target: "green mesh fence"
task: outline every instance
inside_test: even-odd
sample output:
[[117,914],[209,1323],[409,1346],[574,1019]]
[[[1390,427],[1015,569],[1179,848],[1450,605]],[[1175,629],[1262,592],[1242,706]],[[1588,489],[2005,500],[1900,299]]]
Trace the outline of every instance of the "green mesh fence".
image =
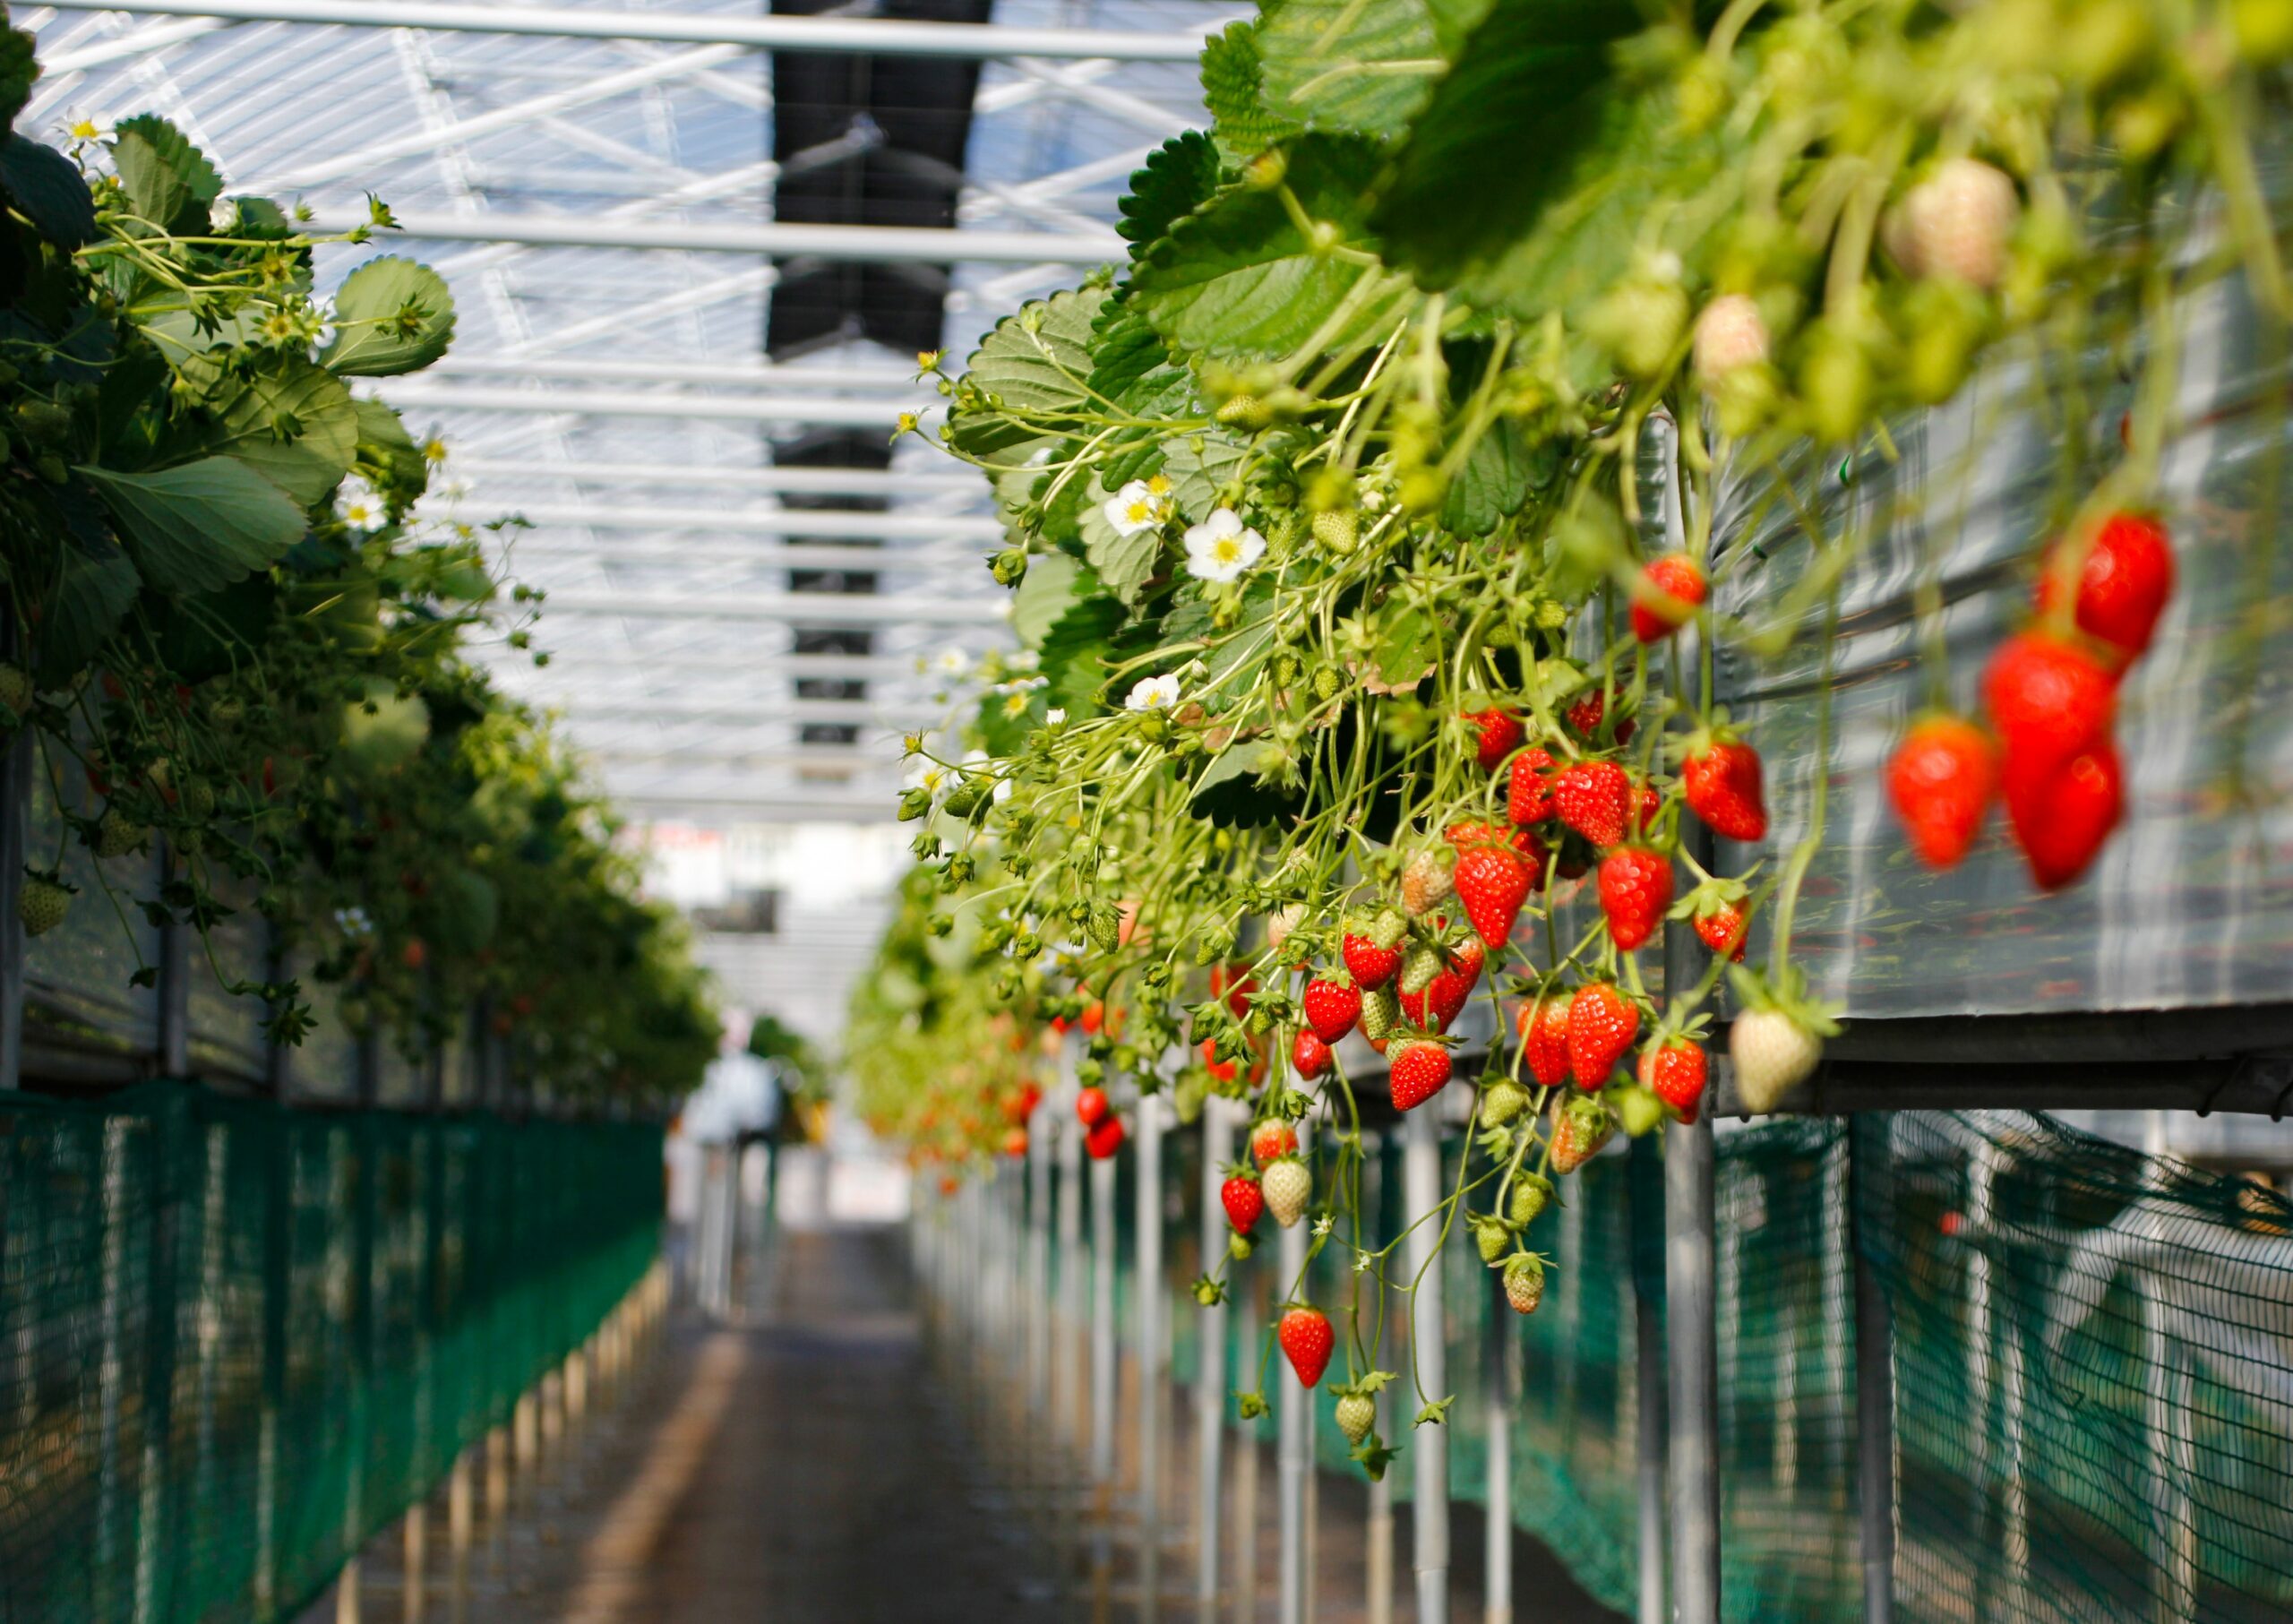
[[[1897,1618],[1926,1624],[2125,1624],[2130,1620],[2249,1624],[2293,1617],[2293,1206],[2260,1186],[2155,1158],[2022,1113],[1971,1113],[1775,1121],[1719,1138],[1715,1174],[1724,1613],[1731,1621],[1852,1620],[1862,1615],[1856,1480],[1854,1276],[1858,1239],[1890,1302],[1894,1327]],[[1638,1376],[1636,1291],[1662,1310],[1662,1166],[1653,1147],[1602,1157],[1562,1188],[1567,1203],[1540,1221],[1536,1243],[1557,1261],[1544,1308],[1525,1320],[1512,1314],[1461,1233],[1446,1253],[1453,1498],[1476,1503],[1487,1482],[1490,1384],[1501,1368],[1516,1520],[1553,1549],[1589,1593],[1627,1615],[1636,1604]],[[1200,1267],[1192,1147],[1173,1139],[1165,1244],[1177,1379],[1195,1371],[1199,1331],[1186,1285]],[[1375,1150],[1367,1190],[1380,1235],[1398,1227],[1399,1153]],[[1312,1267],[1308,1294],[1335,1310],[1348,1289],[1349,1252],[1334,1242]],[[1316,1444],[1325,1468],[1356,1473],[1320,1395]],[[1405,1381],[1394,1398],[1404,1451],[1392,1474],[1399,1499],[1411,1493],[1408,1419],[1417,1404]],[[1268,1301],[1274,1246],[1270,1239],[1237,1280]],[[1127,1175],[1121,1200],[1125,1352],[1129,1343],[1130,1198]],[[1383,1364],[1407,1372],[1406,1328],[1389,1322]],[[1262,1350],[1234,1345],[1228,1367],[1242,1386]],[[1290,1379],[1277,1356],[1267,1382]]]
[[96,1102],[0,1094],[0,1621],[237,1620],[291,1618],[361,1544],[442,1477],[459,1449],[505,1418],[518,1394],[589,1334],[656,1256],[662,1190],[657,1127],[300,1111],[159,1083]]

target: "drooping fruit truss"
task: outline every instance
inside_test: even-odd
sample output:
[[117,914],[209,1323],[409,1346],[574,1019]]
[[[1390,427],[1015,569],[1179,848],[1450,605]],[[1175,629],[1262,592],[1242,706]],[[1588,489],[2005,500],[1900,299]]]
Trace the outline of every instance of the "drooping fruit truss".
[[[1981,838],[1994,797],[2040,888],[2074,885],[2103,848],[2130,788],[2113,732],[2121,687],[2171,632],[2175,533],[2159,486],[2179,295],[2203,276],[2241,275],[2264,308],[2293,310],[2237,115],[2284,50],[2147,4],[2124,50],[2080,35],[2074,6],[1729,8],[1704,38],[1621,5],[1550,39],[1545,6],[1500,3],[1455,36],[1403,1],[1275,0],[1205,50],[1212,131],[1171,141],[1131,180],[1128,262],[1001,322],[958,374],[923,358],[949,409],[940,439],[993,484],[1018,645],[977,669],[958,724],[909,742],[917,867],[893,941],[928,972],[906,1006],[863,992],[852,1041],[876,1121],[959,1161],[982,1147],[944,1125],[966,1087],[988,1087],[979,1014],[1010,1021],[1009,1050],[1100,998],[1129,1020],[1084,1044],[1083,1081],[1133,1080],[1191,1120],[1212,1094],[1246,1102],[1259,1125],[1304,1123],[1318,1242],[1348,1248],[1359,1278],[1413,1289],[1359,1209],[1361,1106],[1470,1114],[1465,1149],[1440,1207],[1404,1221],[1469,1228],[1512,1306],[1533,1311],[1546,1284],[1529,1232],[1563,1179],[1625,1133],[1697,1120],[1716,1024],[1752,1104],[1786,1104],[1836,1028],[1792,956],[1793,917],[1825,826],[1838,595],[1887,523],[1831,525],[1800,504],[1790,548],[1715,520],[1729,478],[1894,457],[1886,420],[1951,400],[1992,346],[2054,354],[2102,323],[2137,372],[2125,434],[2065,435],[2055,497],[1997,650],[1951,659],[1940,592],[1920,588],[1917,645],[1935,703],[1884,778],[1918,862],[1949,865]],[[1717,654],[1740,667],[1802,662],[1815,735],[1764,760],[1760,709],[1722,709]],[[2168,183],[2222,188],[2233,253],[2177,258]],[[2071,368],[2037,368],[2029,409],[2057,424],[2091,408]],[[1343,1392],[1376,1379],[1348,1304]]]

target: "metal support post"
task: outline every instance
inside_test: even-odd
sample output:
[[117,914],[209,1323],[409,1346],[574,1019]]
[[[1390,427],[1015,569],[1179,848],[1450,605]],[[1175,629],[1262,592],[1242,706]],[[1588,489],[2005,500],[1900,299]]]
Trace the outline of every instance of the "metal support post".
[[[159,930],[158,974],[159,1068],[163,1077],[185,1079],[189,1074],[189,1007],[192,926],[171,917]],[[160,844],[161,881],[163,888],[176,878],[177,858],[163,838]]]
[[[1369,1487],[1365,1555],[1367,1624],[1394,1624],[1395,1529],[1391,1470],[1372,1481]],[[1365,1139],[1361,1201],[1370,1219],[1368,1240],[1374,1249],[1385,1241],[1384,1209],[1388,1139],[1380,1136]],[[1368,1306],[1370,1323],[1377,1328],[1378,1341],[1367,1351],[1370,1367],[1382,1368],[1386,1301],[1381,1270],[1366,1277],[1366,1288],[1374,1295]],[[1380,1388],[1374,1396],[1377,1436],[1390,1444],[1394,1437],[1395,1408],[1391,1386]]]
[[1635,1445],[1637,1511],[1637,1624],[1665,1624],[1665,1347],[1662,1323],[1662,1253],[1646,1242],[1662,1234],[1663,1172],[1658,1139],[1652,1134],[1632,1141],[1628,1151],[1628,1244],[1630,1249],[1636,1366]]
[[1876,1201],[1885,1199],[1888,1118],[1850,1118],[1848,1216],[1854,1253],[1856,1308],[1855,1340],[1859,1521],[1866,1624],[1892,1624],[1895,1515],[1893,1332],[1886,1292],[1869,1255],[1874,1240],[1866,1228]]
[[1509,1307],[1499,1312],[1485,1294],[1481,1309],[1484,1328],[1484,1427],[1487,1458],[1485,1525],[1484,1619],[1487,1624],[1513,1624],[1513,1534],[1509,1418],[1514,1345],[1508,1322],[1512,1317]]
[[[1258,1624],[1258,1560],[1259,1540],[1258,1491],[1260,1452],[1258,1419],[1237,1419],[1237,1455],[1232,1523],[1234,1550],[1233,1624]],[[1237,1301],[1237,1344],[1246,1368],[1255,1368],[1260,1353],[1262,1267],[1243,1280]]]
[[26,940],[16,907],[25,863],[33,768],[34,740],[29,729],[19,729],[0,757],[0,1088],[15,1090],[21,1080],[25,984]]
[[1093,1242],[1090,1341],[1091,1415],[1090,1473],[1094,1493],[1093,1608],[1095,1619],[1106,1616],[1112,1577],[1117,1371],[1115,1334],[1116,1164],[1112,1158],[1093,1160],[1090,1169]]
[[1677,1624],[1720,1624],[1721,1577],[1716,1324],[1713,1289],[1714,1242],[1713,1143],[1709,1115],[1695,1125],[1673,1124],[1667,1130],[1664,1144],[1667,1312],[1673,1594]]
[[[1223,1302],[1198,1310],[1198,1353],[1195,1390],[1195,1434],[1197,1448],[1197,1617],[1212,1619],[1219,1591],[1224,1419],[1225,1402],[1227,1311]],[[1221,1165],[1232,1156],[1233,1104],[1215,1095],[1206,1101],[1200,1120],[1202,1166],[1199,1196],[1199,1228],[1202,1272],[1213,1274],[1224,1250],[1228,1226],[1223,1207]]]
[[1162,1193],[1164,1099],[1158,1094],[1146,1094],[1139,1098],[1135,1219],[1135,1315],[1138,1341],[1138,1454],[1141,1603],[1138,1615],[1146,1624],[1154,1624],[1159,1614],[1163,1449],[1164,1320]]
[[[1445,1423],[1416,1428],[1413,1436],[1416,1449],[1413,1505],[1415,1585],[1419,1624],[1447,1624],[1450,1552],[1448,1454]],[[1411,1303],[1411,1337],[1417,1381],[1426,1395],[1437,1398],[1447,1395],[1444,1283],[1438,1253],[1441,1225],[1424,1221],[1410,1233],[1407,1267],[1417,1284]],[[1407,1212],[1430,1214],[1443,1199],[1439,1122],[1433,1109],[1415,1111],[1405,1119],[1404,1184]]]

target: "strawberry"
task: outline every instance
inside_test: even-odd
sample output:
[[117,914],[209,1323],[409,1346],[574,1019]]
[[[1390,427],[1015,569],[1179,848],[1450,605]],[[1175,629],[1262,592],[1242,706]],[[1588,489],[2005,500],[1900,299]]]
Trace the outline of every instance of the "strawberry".
[[1747,1110],[1756,1114],[1770,1111],[1788,1090],[1812,1073],[1821,1055],[1821,1041],[1786,1010],[1753,1008],[1738,1015],[1730,1029],[1730,1050],[1738,1096]]
[[1349,928],[1343,936],[1342,955],[1355,984],[1365,992],[1384,985],[1401,964],[1400,944],[1407,929],[1404,915],[1388,908],[1357,929]]
[[1001,1148],[1006,1156],[1014,1159],[1021,1159],[1026,1156],[1029,1145],[1029,1137],[1025,1128],[1014,1126],[1007,1130],[1003,1138]]
[[34,684],[30,676],[23,668],[11,663],[0,662],[0,704],[21,718],[30,709],[35,695]]
[[1516,1025],[1530,1068],[1539,1086],[1549,1088],[1559,1086],[1569,1078],[1570,1061],[1567,1037],[1574,992],[1564,988],[1550,993],[1541,1001],[1522,1005]]
[[1311,1193],[1311,1175],[1304,1162],[1292,1153],[1275,1159],[1266,1166],[1259,1180],[1265,1207],[1283,1229],[1294,1226],[1302,1217]]
[[1301,1078],[1310,1080],[1319,1078],[1330,1070],[1333,1062],[1333,1054],[1329,1044],[1310,1029],[1301,1028],[1294,1037],[1292,1056],[1292,1068]]
[[1645,779],[1634,779],[1631,800],[1633,827],[1636,832],[1645,834],[1654,827],[1662,812],[1663,803],[1662,794]]
[[2057,768],[2033,769],[2010,759],[2005,776],[2005,799],[2010,821],[2036,883],[2049,891],[2068,885],[2086,871],[2123,812],[2123,769],[2115,743],[2106,738]]
[[1266,940],[1269,951],[1278,955],[1292,932],[1304,922],[1307,911],[1302,903],[1290,903],[1267,916],[1265,927]]
[[1443,831],[1443,838],[1460,853],[1480,846],[1492,846],[1524,857],[1541,853],[1542,844],[1532,831],[1474,820],[1447,825]]
[[1198,1046],[1198,1051],[1208,1071],[1214,1081],[1222,1084],[1232,1083],[1240,1073],[1240,1062],[1233,1061],[1222,1061],[1216,1058],[1217,1047],[1215,1040],[1204,1039]]
[[1507,1205],[1508,1220],[1517,1228],[1525,1228],[1544,1210],[1553,1197],[1554,1188],[1550,1181],[1539,1174],[1524,1173],[1516,1177]]
[[1412,943],[1404,954],[1399,979],[1396,984],[1404,999],[1422,994],[1446,966],[1440,948],[1432,943],[1421,941]]
[[1317,1308],[1304,1305],[1290,1307],[1282,1316],[1277,1327],[1277,1338],[1301,1386],[1310,1389],[1317,1386],[1327,1368],[1335,1348],[1335,1336],[1327,1318]]
[[53,876],[27,870],[21,881],[16,903],[18,916],[27,937],[38,937],[64,922],[75,890]]
[[1470,1226],[1481,1262],[1494,1265],[1512,1245],[1512,1232],[1504,1221],[1492,1214],[1472,1216]]
[[1494,772],[1524,740],[1526,731],[1519,718],[1499,709],[1491,708],[1476,713],[1469,713],[1463,718],[1476,727],[1476,760],[1484,771]]
[[1980,160],[1961,157],[1945,160],[1931,176],[1909,190],[1887,224],[1886,239],[1889,249],[1912,276],[1929,279],[1952,279],[1985,290],[1996,287],[2005,275],[2011,236],[2021,208],[2014,180],[2004,172]]
[[[2074,620],[2081,631],[2117,650],[2122,663],[2138,657],[2147,649],[2173,585],[2176,566],[2168,531],[2153,515],[2118,512],[2105,520],[2091,542],[2078,573]],[[2067,567],[2060,545],[2051,549],[2037,582],[2036,602],[2042,614],[2052,610],[2059,595],[2061,571]]]
[[1213,966],[1209,977],[1209,989],[1213,998],[1224,994],[1230,1010],[1238,1020],[1249,1013],[1252,995],[1258,990],[1258,984],[1243,965]]
[[1252,1130],[1250,1139],[1250,1149],[1254,1161],[1262,1168],[1280,1157],[1294,1153],[1298,1146],[1297,1136],[1289,1123],[1279,1119],[1269,1119],[1260,1122]]
[[1554,815],[1550,777],[1557,764],[1550,752],[1541,747],[1530,747],[1514,758],[1508,778],[1507,817],[1514,825],[1525,826],[1543,822]]
[[1531,872],[1520,857],[1506,846],[1476,844],[1459,856],[1453,875],[1454,887],[1475,931],[1490,945],[1497,948],[1507,941],[1532,885]]
[[1634,635],[1643,645],[1656,642],[1671,634],[1692,616],[1694,607],[1704,602],[1708,588],[1703,569],[1694,559],[1683,553],[1670,553],[1644,565],[1628,615]]
[[1421,992],[1402,992],[1398,1001],[1402,1011],[1412,1022],[1431,1032],[1444,1031],[1465,1005],[1486,959],[1481,942],[1468,938],[1449,950],[1446,958],[1436,954],[1439,967]]
[[1541,1259],[1533,1253],[1523,1252],[1516,1254],[1505,1263],[1501,1276],[1504,1293],[1509,1305],[1518,1313],[1525,1315],[1534,1312],[1543,1298],[1545,1282],[1543,1264]]
[[1081,1028],[1087,1035],[1095,1035],[1100,1032],[1104,1023],[1105,1009],[1103,1001],[1094,999],[1084,1010],[1079,1018]]
[[1362,1035],[1374,1047],[1383,1045],[1402,1020],[1398,997],[1390,986],[1382,986],[1365,995],[1360,1025]]
[[1550,1164],[1554,1172],[1565,1176],[1574,1173],[1596,1156],[1616,1130],[1614,1116],[1598,1096],[1580,1094],[1568,1097],[1557,1112],[1550,1144]]
[[1086,1134],[1085,1149],[1093,1159],[1105,1160],[1114,1156],[1125,1140],[1126,1133],[1120,1118],[1110,1115],[1091,1127]]
[[1611,982],[1593,982],[1576,990],[1567,1017],[1567,1042],[1570,1069],[1580,1089],[1595,1092],[1606,1084],[1619,1060],[1637,1037],[1640,1021],[1639,1008]]
[[[1565,714],[1570,726],[1586,742],[1594,742],[1602,724],[1605,707],[1603,691],[1595,687],[1571,703]],[[1614,723],[1614,742],[1619,746],[1628,743],[1633,734],[1635,724],[1630,717],[1622,717]]]
[[1654,1130],[1664,1119],[1667,1111],[1661,1098],[1645,1086],[1628,1085],[1613,1090],[1606,1096],[1620,1128],[1629,1138],[1639,1139]]
[[1510,1078],[1499,1078],[1486,1088],[1482,1094],[1480,1115],[1483,1125],[1502,1126],[1517,1117],[1529,1107],[1530,1098],[1526,1091]]
[[1337,1400],[1334,1413],[1336,1425],[1350,1445],[1360,1446],[1374,1428],[1376,1414],[1375,1399],[1371,1395],[1356,1391],[1347,1393]]
[[1396,1111],[1408,1112],[1439,1092],[1450,1079],[1453,1069],[1450,1054],[1441,1044],[1423,1040],[1411,1040],[1397,1046],[1389,1057],[1389,1082],[1392,1103]]
[[1916,720],[1891,759],[1886,772],[1886,791],[1918,857],[1931,867],[1946,870],[1961,862],[1979,831],[1996,787],[1997,771],[1995,752],[1988,735],[1962,718],[1937,711]]
[[1705,1052],[1693,1039],[1676,1037],[1645,1048],[1638,1060],[1637,1079],[1679,1115],[1683,1121],[1693,1123],[1706,1085],[1708,1066]]
[[1455,893],[1451,869],[1454,855],[1430,847],[1417,853],[1408,862],[1402,877],[1401,890],[1403,906],[1413,917],[1421,917]]
[[1318,978],[1309,981],[1302,991],[1302,1008],[1307,1022],[1324,1044],[1335,1044],[1353,1029],[1361,1010],[1361,990],[1350,983]]
[[1709,913],[1700,911],[1694,915],[1693,926],[1699,939],[1714,953],[1725,953],[1734,962],[1741,962],[1745,956],[1748,921],[1741,907],[1734,903],[1722,902],[1714,905]]
[[1620,846],[1603,858],[1598,872],[1599,899],[1612,939],[1619,949],[1629,952],[1647,941],[1670,905],[1673,894],[1673,870],[1669,856],[1640,846]]
[[107,809],[99,821],[92,845],[95,855],[102,860],[118,856],[140,847],[148,837],[149,829],[116,806]]
[[1258,1179],[1244,1173],[1238,1173],[1224,1181],[1221,1187],[1221,1200],[1234,1233],[1246,1236],[1251,1233],[1265,1209],[1265,1201]]
[[1552,802],[1562,821],[1597,847],[1611,846],[1623,840],[1631,798],[1631,782],[1624,769],[1612,762],[1598,760],[1576,763],[1561,771],[1553,781]]
[[1756,842],[1765,837],[1769,819],[1764,804],[1761,761],[1755,749],[1729,733],[1714,733],[1693,742],[1682,763],[1682,789],[1688,807],[1717,835],[1741,842]]
[[1984,695],[2010,765],[2041,775],[2070,760],[2102,738],[2112,717],[2116,687],[2108,672],[2089,654],[2042,632],[2022,632],[2005,640],[1983,675]]
[[1694,329],[1693,357],[1696,373],[1706,382],[1716,382],[1742,367],[1759,365],[1769,357],[1769,334],[1756,305],[1748,295],[1733,293],[1716,297],[1700,315]]

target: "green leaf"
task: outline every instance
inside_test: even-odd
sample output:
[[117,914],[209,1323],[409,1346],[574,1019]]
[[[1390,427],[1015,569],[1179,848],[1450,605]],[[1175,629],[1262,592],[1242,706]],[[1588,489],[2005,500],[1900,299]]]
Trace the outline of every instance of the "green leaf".
[[396,409],[377,400],[354,400],[357,457],[399,485],[417,493],[426,487],[430,463],[408,430]]
[[[1275,192],[1237,186],[1181,221],[1142,258],[1135,272],[1131,299],[1179,352],[1208,356],[1270,358],[1284,356],[1317,333],[1343,301],[1353,298],[1353,315],[1326,339],[1334,347],[1369,331],[1413,290],[1406,277],[1313,249]],[[1309,134],[1290,147],[1287,185],[1309,219],[1335,227],[1340,245],[1374,253],[1377,245],[1366,229],[1367,194],[1382,162],[1378,147],[1357,137]]]
[[[31,87],[39,75],[34,37],[28,31],[0,29],[0,129],[10,125],[27,102]],[[4,21],[4,13],[0,13],[0,21]]]
[[1286,764],[1283,751],[1273,741],[1264,739],[1234,744],[1211,762],[1195,784],[1189,801],[1189,813],[1225,828],[1273,825],[1295,811],[1298,797],[1277,786],[1260,782],[1261,777],[1278,777]]
[[1250,158],[1300,131],[1296,122],[1267,108],[1262,90],[1262,72],[1256,39],[1257,22],[1239,20],[1207,41],[1201,56],[1203,99],[1213,118],[1216,141],[1230,157],[1239,160]]
[[1136,609],[1146,584],[1155,577],[1164,545],[1160,528],[1149,528],[1127,536],[1118,531],[1106,517],[1103,506],[1112,496],[1095,478],[1080,515],[1080,529],[1086,560],[1106,590],[1112,592],[1126,606]]
[[340,375],[390,376],[418,370],[441,357],[453,341],[456,316],[451,291],[443,277],[423,264],[394,256],[382,256],[362,264],[347,278],[332,300],[337,336],[320,358],[322,365]]
[[1077,720],[1104,709],[1099,692],[1107,677],[1107,663],[1116,632],[1126,617],[1124,607],[1112,597],[1102,594],[1081,598],[1060,616],[1045,634],[1039,648],[1039,673],[1047,680],[1043,693],[1046,708],[1063,708]]
[[209,228],[209,208],[222,192],[223,181],[210,161],[172,124],[155,116],[145,115],[124,120],[118,125],[111,151],[124,193],[134,213],[172,235],[204,235]]
[[1442,527],[1456,533],[1476,536],[1489,534],[1503,518],[1518,511],[1539,484],[1551,476],[1553,455],[1550,446],[1533,440],[1510,418],[1499,418],[1474,444],[1447,491],[1441,516]]
[[1172,481],[1173,501],[1179,513],[1191,522],[1201,522],[1219,505],[1226,487],[1238,477],[1247,448],[1221,433],[1207,431],[1166,442],[1164,472]]
[[335,374],[305,361],[292,358],[229,386],[213,406],[220,423],[207,449],[236,459],[264,477],[305,508],[326,499],[349,470],[356,457],[359,435],[358,416],[346,385]]
[[1376,659],[1380,678],[1387,684],[1406,686],[1422,679],[1432,662],[1438,631],[1432,619],[1421,609],[1413,606],[1404,608],[1385,623]]
[[1036,648],[1055,623],[1072,605],[1099,589],[1098,579],[1086,566],[1064,553],[1053,553],[1031,558],[1026,573],[1015,594],[1012,619],[1013,629],[1024,645]]
[[[1093,367],[1090,346],[1094,318],[1108,296],[1103,288],[1065,291],[1029,305],[998,323],[969,359],[949,416],[953,446],[963,454],[982,458],[1017,448],[1031,448],[1064,434],[1060,419],[1089,401],[1087,382]],[[1013,413],[1026,413],[1026,421],[1014,420]]]
[[61,685],[87,665],[116,628],[142,587],[133,563],[115,546],[100,553],[73,545],[62,547],[60,570],[45,599],[37,645],[39,675],[43,685]]
[[42,143],[12,133],[0,145],[0,181],[15,206],[48,241],[71,249],[91,242],[96,233],[95,208],[87,182],[69,158]]
[[1170,140],[1148,157],[1146,165],[1130,175],[1129,193],[1120,201],[1118,232],[1134,245],[1134,254],[1160,239],[1173,221],[1193,211],[1210,197],[1220,184],[1220,164],[1215,147],[1207,134],[1191,130]]
[[[1436,78],[1447,68],[1442,27],[1437,26],[1436,9],[1428,0],[1272,0],[1265,8],[1256,39],[1266,105],[1313,128],[1351,131],[1387,139],[1399,135],[1427,100]],[[1447,47],[1462,43],[1453,33]]]
[[279,488],[244,464],[228,457],[211,457],[154,473],[129,474],[83,466],[74,469],[97,492],[117,520],[133,562],[146,583],[161,591],[211,591],[274,562],[296,544],[305,528],[303,511]]
[[1193,377],[1188,369],[1173,361],[1162,337],[1142,314],[1125,302],[1108,304],[1096,325],[1093,343],[1094,368],[1090,376],[1090,391],[1119,406],[1132,417],[1163,420],[1187,415],[1195,404]]

